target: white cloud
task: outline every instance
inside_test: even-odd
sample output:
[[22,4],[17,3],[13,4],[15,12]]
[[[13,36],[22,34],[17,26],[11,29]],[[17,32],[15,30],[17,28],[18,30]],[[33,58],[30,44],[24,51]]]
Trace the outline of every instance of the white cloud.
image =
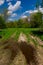
[[[29,10],[24,12],[21,16],[21,18],[26,18],[28,16],[24,15],[28,13],[29,14],[36,13],[39,11],[36,9],[32,10]],[[42,14],[43,12],[43,8],[39,7],[39,10]],[[29,20],[30,20],[30,19],[29,18]]]
[[43,8],[39,8],[40,11],[43,15]]
[[29,14],[34,12],[31,10],[30,10],[26,12],[29,13]]
[[19,6],[20,8],[21,2],[22,1],[17,1],[15,5],[12,5],[10,1],[8,4],[9,5],[8,10],[8,15],[11,15],[13,16],[12,17],[17,16],[17,14],[13,14],[13,15],[11,14],[15,11],[18,10]]
[[35,10],[31,13],[37,13],[38,11],[39,10]]
[[8,21],[12,21],[14,19],[10,18],[9,17]]
[[[33,13],[37,13],[39,11],[36,9],[32,10],[29,10],[24,12],[23,15],[27,14],[26,13],[30,14]],[[39,7],[39,10],[42,14],[43,12],[43,8]]]
[[12,18],[17,16],[17,14],[16,13],[12,13],[15,11],[19,9],[21,4],[21,1],[17,1],[16,4],[12,5],[12,3],[10,2],[7,4],[9,5],[8,10],[8,15],[10,15],[9,21],[10,20],[12,20]]
[[39,11],[37,10],[28,10],[30,11],[25,11],[23,14],[23,15],[27,13],[29,14],[33,13],[37,13]]
[[37,10],[31,10],[30,9],[29,14],[33,13],[37,13],[39,11]]
[[10,1],[8,4],[9,6],[13,4],[11,3]]
[[0,5],[4,4],[4,1],[6,0],[0,0]]
[[21,1],[17,1],[15,5],[11,5],[13,4],[9,5],[8,10],[12,11],[16,11],[20,6],[21,5]]
[[18,14],[14,13],[10,16],[12,17],[16,17],[17,15]]
[[7,20],[9,21],[13,21],[14,20],[13,17],[14,19],[17,15],[18,14],[14,13],[12,14],[11,14],[9,19]]
[[8,13],[6,14],[11,15],[12,13],[12,11],[8,11]]
[[28,18],[26,17],[28,16],[25,15],[21,16],[21,18]]
[[11,16],[9,17],[14,17],[18,15],[16,13],[12,13],[12,11],[8,11],[8,13],[7,14]]

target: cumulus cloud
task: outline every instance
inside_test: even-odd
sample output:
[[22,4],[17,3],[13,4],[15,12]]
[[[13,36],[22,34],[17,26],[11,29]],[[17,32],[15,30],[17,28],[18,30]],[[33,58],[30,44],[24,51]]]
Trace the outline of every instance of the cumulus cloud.
[[18,14],[15,13],[11,14],[9,19],[8,20],[8,21],[12,21],[17,15]]
[[[22,15],[25,15],[26,13],[30,14],[35,13],[39,12],[38,11],[37,9],[33,9],[35,10],[29,10],[24,12]],[[39,7],[39,10],[42,14],[43,14],[43,8]]]
[[[21,7],[21,1],[16,0],[16,2],[13,6],[11,1],[13,0],[6,0],[6,1],[8,5],[8,10],[7,14],[11,16],[8,18],[12,17],[12,18],[17,16],[17,14],[13,12],[17,10]],[[0,0],[0,5],[4,4],[5,0]],[[11,20],[11,19],[10,18],[10,20]]]
[[9,17],[8,21],[12,21],[14,19],[10,18]]
[[9,6],[13,4],[11,3],[10,1],[8,4]]
[[21,16],[21,18],[28,18],[26,17],[28,16],[25,15]]
[[21,1],[17,1],[16,4],[12,5],[11,4],[8,8],[8,10],[12,11],[16,11],[20,6],[21,5]]
[[29,14],[33,13],[37,13],[39,11],[37,10],[28,10],[30,11],[25,11],[23,14],[23,15],[27,13]]
[[14,13],[10,16],[12,17],[16,17],[17,15],[18,14]]
[[4,0],[0,0],[0,5],[4,4]]
[[37,10],[31,10],[30,9],[29,14],[33,13],[37,13],[39,11]]
[[39,8],[40,11],[43,15],[43,8]]
[[[27,14],[37,13],[38,11],[37,9],[33,9],[35,10],[29,10],[24,12],[21,16],[21,18],[26,18],[28,16],[25,14],[29,13]],[[43,14],[43,8],[39,7],[39,10],[42,14]],[[29,20],[30,20],[30,19],[29,18]]]
[[10,15],[12,14],[12,11],[8,11],[7,14]]
[[9,5],[8,10],[8,15],[11,15],[9,16],[14,17],[18,15],[14,13],[13,12],[17,10],[18,10],[21,4],[21,1],[17,1],[16,4],[12,5],[12,3],[10,2],[7,4]]
[[[32,10],[28,12],[31,14],[32,13],[37,13],[38,12],[37,8],[36,10]],[[42,14],[43,12],[43,8],[39,7],[39,10]]]

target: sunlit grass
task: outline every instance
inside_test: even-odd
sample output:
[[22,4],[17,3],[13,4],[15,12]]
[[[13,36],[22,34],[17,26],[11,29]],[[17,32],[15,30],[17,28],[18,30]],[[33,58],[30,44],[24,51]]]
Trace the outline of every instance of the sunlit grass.
[[[14,40],[17,40],[20,34],[20,33],[24,33],[27,37],[29,42],[29,34],[31,34],[31,31],[38,31],[40,29],[38,28],[5,28],[7,29],[2,29],[2,32],[0,32],[0,35],[2,35],[2,39],[0,39],[1,40],[6,40],[11,37],[11,35],[15,34]],[[40,37],[43,39],[43,36]]]

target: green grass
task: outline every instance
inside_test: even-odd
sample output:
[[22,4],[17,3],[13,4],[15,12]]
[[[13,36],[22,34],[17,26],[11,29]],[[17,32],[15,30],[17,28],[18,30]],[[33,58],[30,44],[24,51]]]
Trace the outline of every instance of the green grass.
[[[11,37],[11,34],[12,36],[15,32],[15,36],[14,39],[17,40],[21,32],[23,32],[25,35],[26,33],[26,35],[29,41],[29,35],[31,32],[32,31],[38,31],[40,29],[38,28],[5,28],[7,29],[2,29],[2,32],[0,32],[0,35],[2,35],[2,39],[0,39],[1,40],[6,40]],[[42,37],[43,39],[43,36]]]
[[36,40],[32,39],[32,40],[37,48],[38,44],[39,45]]
[[32,31],[32,34],[38,36],[43,42],[43,33],[39,31]]
[[[35,46],[37,47],[38,45],[37,41],[33,39],[31,40],[31,39],[29,35],[32,34],[32,31],[38,31],[39,30],[39,28],[6,28],[6,29],[2,29],[2,31],[0,32],[0,35],[2,35],[2,38],[0,38],[0,41],[6,40],[9,39],[12,35],[15,34],[15,36],[14,36],[14,40],[16,40],[17,42],[18,38],[21,32],[24,33],[27,36],[28,42],[30,40],[30,41],[33,41],[34,44],[35,44]],[[7,58],[8,61],[11,60],[12,63],[11,57],[14,57],[12,55],[14,55],[14,54],[12,54],[12,52],[11,52],[12,50],[8,48],[8,49],[5,50],[5,48],[6,46],[9,46],[9,43],[3,44],[0,45],[0,58],[1,56],[3,57],[2,60],[3,60],[3,58],[5,58],[6,59]],[[20,54],[16,55],[17,57],[15,57],[17,59],[17,57],[19,58],[19,57],[21,57],[21,55]],[[4,57],[2,56],[2,54],[5,55]],[[9,65],[12,65],[13,63],[10,64],[9,62]],[[3,53],[3,50],[5,50],[5,52]],[[43,38],[43,35],[42,35],[42,38]],[[20,62],[21,62],[21,59],[20,59]],[[26,65],[26,62],[25,65]],[[38,35],[38,36],[40,36]],[[5,61],[5,62],[7,62]],[[42,46],[43,47],[43,46]],[[23,57],[23,56],[22,56]],[[8,57],[8,58],[7,57]],[[9,59],[10,58],[10,59]],[[18,61],[18,60],[17,60]]]
[[42,35],[40,36],[39,36],[42,41],[43,41],[43,35]]
[[2,32],[0,32],[0,35],[2,35],[2,39],[0,39],[1,40],[5,40],[9,38],[10,38],[10,37],[14,32],[15,34],[15,30],[17,30],[13,28],[10,28],[6,29],[2,29]]

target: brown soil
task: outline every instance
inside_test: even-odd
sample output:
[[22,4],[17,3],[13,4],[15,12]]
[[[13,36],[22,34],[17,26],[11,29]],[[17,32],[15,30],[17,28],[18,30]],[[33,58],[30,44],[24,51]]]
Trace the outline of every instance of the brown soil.
[[[14,37],[12,36],[10,39],[4,42],[4,44],[9,44],[3,47],[3,49],[0,49],[2,51],[2,50],[7,50],[7,49],[10,50],[10,53],[8,53],[8,56],[7,56],[7,53],[5,57],[2,52],[2,57],[4,57],[4,61],[3,61],[3,58],[0,58],[0,63],[1,63],[2,60],[2,64],[0,64],[0,65],[40,65],[40,64],[43,65],[42,62],[38,62],[38,60],[40,61],[43,61],[42,59],[41,60],[39,60],[39,58],[41,57],[41,58],[43,58],[42,56],[43,56],[42,54],[43,54],[40,50],[42,50],[40,49],[40,50],[39,49],[40,47],[37,48],[36,50],[36,47],[33,45],[27,42],[27,39],[26,36],[24,34],[20,34],[20,37],[19,37],[19,42],[17,41],[16,42],[14,41]],[[6,61],[9,61],[8,64],[7,63]],[[40,57],[39,57],[39,54],[40,54]],[[6,60],[6,57],[7,57],[7,60]],[[37,60],[37,57],[38,57],[38,60]],[[10,58],[10,61],[9,61],[9,58]],[[11,55],[10,55],[11,52]],[[23,39],[25,39],[23,40]],[[37,53],[37,52],[39,52]],[[37,49],[38,49],[38,50]],[[43,51],[43,50],[42,51]],[[6,52],[6,51],[5,51]],[[7,51],[8,52],[8,51]],[[41,54],[40,53],[41,53]],[[0,54],[1,55],[1,54]],[[5,60],[6,60],[6,61]]]
[[43,47],[39,46],[37,47],[37,51],[38,57],[39,65],[43,65]]
[[21,42],[27,42],[27,38],[25,34],[21,33],[20,34],[20,35],[18,39],[19,44]]
[[30,44],[29,45],[25,42],[21,42],[19,46],[19,47],[24,55],[26,59],[28,64],[31,65],[32,62],[32,65],[38,65],[38,62],[36,57],[37,55],[36,49]]
[[39,37],[30,35],[32,39],[36,40],[39,45],[43,45],[43,42]]
[[42,44],[43,46],[43,41],[39,38],[35,36],[30,35],[30,37],[36,41],[36,43],[38,43],[37,47],[36,50],[37,48],[37,53],[38,57],[37,58],[39,65],[43,65],[43,49]]

